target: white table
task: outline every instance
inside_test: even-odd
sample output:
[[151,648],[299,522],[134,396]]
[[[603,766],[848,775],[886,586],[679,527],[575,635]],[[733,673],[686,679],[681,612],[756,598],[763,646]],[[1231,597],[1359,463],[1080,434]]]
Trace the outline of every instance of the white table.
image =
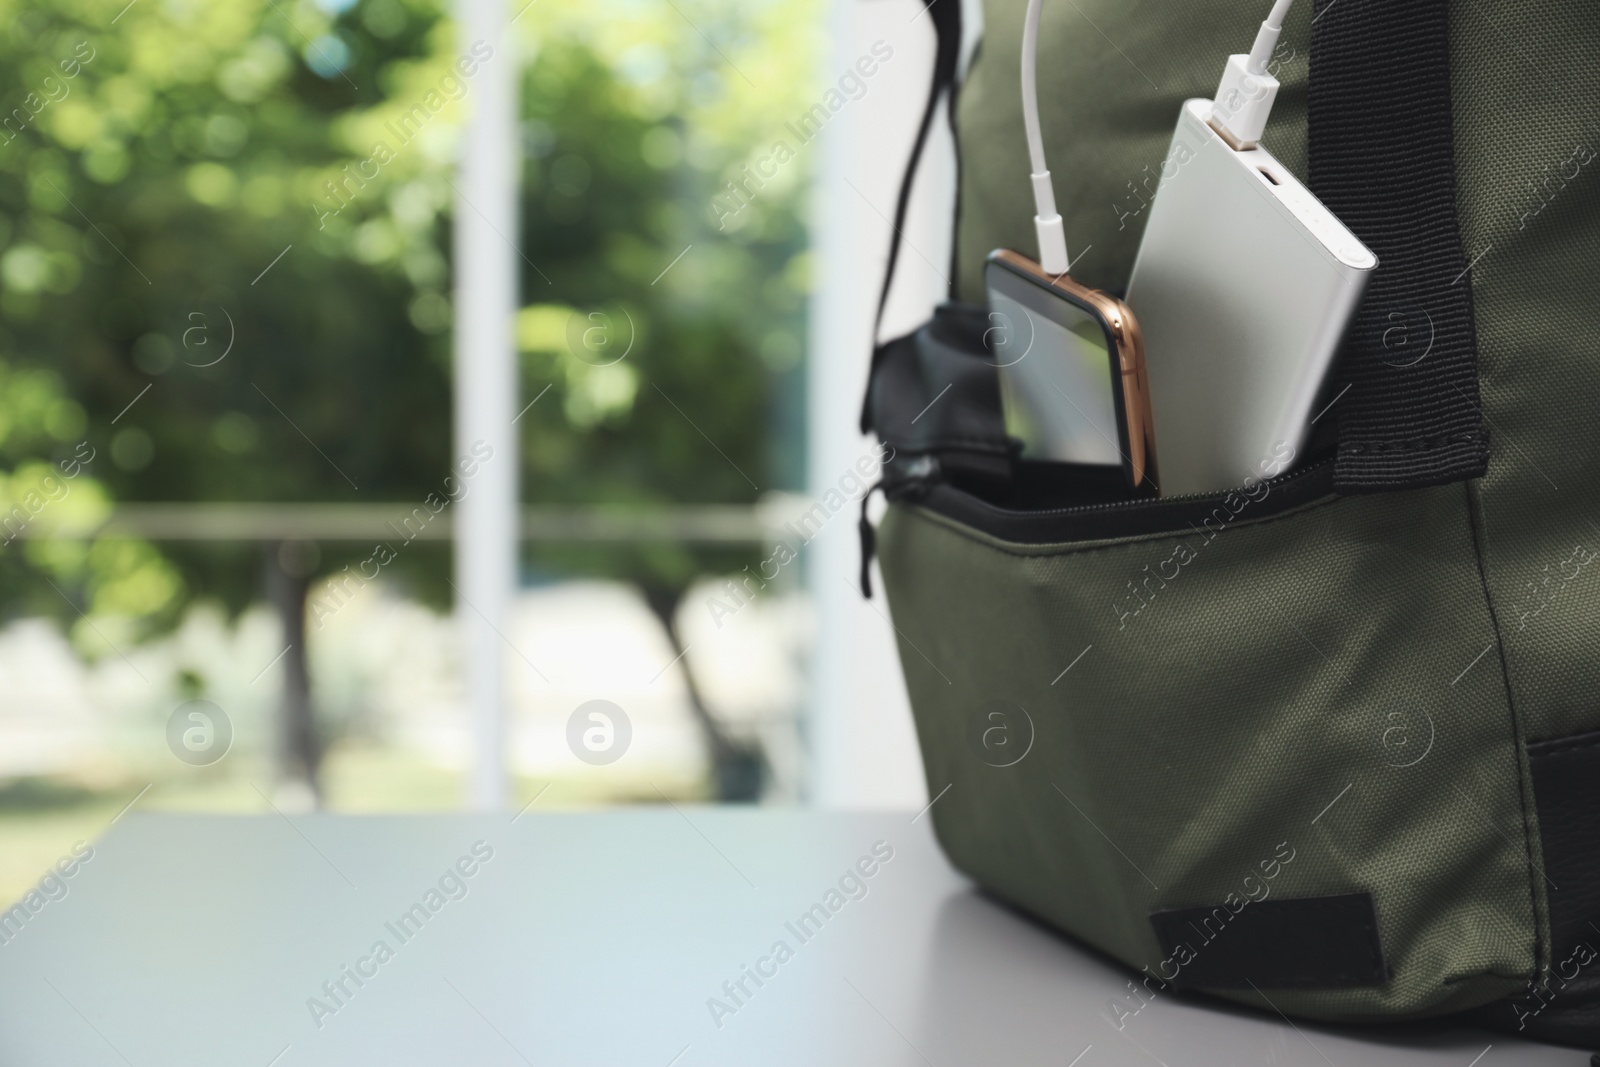
[[[1106,1005],[1127,980],[1114,966],[977,895],[938,853],[926,818],[683,807],[522,816],[252,817],[129,814],[51,902],[0,950],[0,1063],[6,1067],[404,1065],[562,1065],[692,1067],[711,1064],[906,1067],[1171,1065],[1435,1065],[1476,1067],[1587,1064],[1586,1054],[1443,1025],[1357,1033],[1162,996],[1116,1030]],[[867,894],[796,934],[788,925],[815,904],[880,840],[894,851],[863,883]],[[478,840],[494,854],[461,879],[465,896],[425,895]],[[714,1022],[708,998],[737,1009]],[[429,917],[394,925],[414,903]],[[781,962],[768,954],[780,939],[793,953]],[[380,940],[393,954],[383,961],[370,953]],[[338,1002],[322,986],[343,978]],[[744,979],[739,1002],[723,988]],[[344,966],[369,972],[359,987]],[[767,972],[759,987],[743,967]]]

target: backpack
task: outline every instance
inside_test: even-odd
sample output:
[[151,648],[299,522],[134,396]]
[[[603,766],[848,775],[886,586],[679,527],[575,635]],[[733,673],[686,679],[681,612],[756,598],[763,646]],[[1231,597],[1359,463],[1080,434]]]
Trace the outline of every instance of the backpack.
[[[1593,410],[1600,402],[1600,210],[1594,154],[1600,151],[1600,7],[1433,1],[1303,0],[1287,21],[1272,71],[1283,85],[1263,143],[1377,254],[1379,263],[1324,386],[1313,436],[1285,474],[1227,493],[1136,500],[1098,469],[1020,459],[1004,432],[995,367],[985,348],[983,256],[1000,246],[1035,254],[1017,79],[1023,0],[984,0],[982,42],[959,78],[960,5],[947,0],[927,6],[939,37],[934,79],[894,225],[900,232],[920,150],[935,120],[955,130],[960,172],[950,297],[921,328],[875,348],[861,424],[894,450],[882,484],[889,506],[875,531],[863,518],[864,555],[878,555],[943,850],[987,892],[1139,970],[1147,987],[1188,989],[1301,1018],[1334,1021],[1402,1020],[1464,1012],[1514,1033],[1593,1047],[1600,1042],[1600,459]],[[1045,2],[1038,71],[1048,146],[1078,282],[1115,293],[1124,286],[1182,100],[1212,95],[1226,55],[1247,45],[1266,4]]]

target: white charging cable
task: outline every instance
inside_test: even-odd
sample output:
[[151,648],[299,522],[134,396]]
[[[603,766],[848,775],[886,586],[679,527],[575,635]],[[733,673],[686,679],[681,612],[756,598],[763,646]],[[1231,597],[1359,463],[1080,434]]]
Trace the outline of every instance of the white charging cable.
[[1276,0],[1267,18],[1261,25],[1249,54],[1236,54],[1229,57],[1214,101],[1211,122],[1239,150],[1252,148],[1259,142],[1279,87],[1279,81],[1266,71],[1292,0]]
[[1023,30],[1021,60],[1021,91],[1023,115],[1031,164],[1031,179],[1036,210],[1035,221],[1041,267],[1051,275],[1065,275],[1070,262],[1065,244],[1063,221],[1056,208],[1050,174],[1046,163],[1039,117],[1036,72],[1037,45],[1042,0],[1029,0]]
[[[1293,0],[1275,0],[1266,20],[1261,24],[1249,54],[1230,55],[1214,101],[1211,122],[1238,150],[1253,148],[1260,140],[1280,83],[1266,71]],[[1035,223],[1041,267],[1052,275],[1065,275],[1070,263],[1065,241],[1063,221],[1056,207],[1051,178],[1046,162],[1038,108],[1037,51],[1042,0],[1029,0],[1025,15],[1021,49],[1021,101],[1031,166],[1030,176],[1036,210]]]

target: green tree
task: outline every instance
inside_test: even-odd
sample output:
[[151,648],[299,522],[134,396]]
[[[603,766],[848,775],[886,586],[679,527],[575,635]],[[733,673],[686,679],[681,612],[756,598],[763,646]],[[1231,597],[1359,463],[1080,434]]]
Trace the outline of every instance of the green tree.
[[[804,94],[808,79],[785,76],[810,60],[779,31],[810,12],[804,0],[692,13],[697,23],[720,28],[716,45],[671,10],[621,21],[590,10],[527,8],[507,42],[458,42],[441,0],[237,0],[224,5],[133,5],[100,0],[0,3],[0,267],[0,387],[0,460],[9,465],[11,494],[84,441],[96,456],[57,511],[64,538],[5,553],[0,575],[8,611],[93,617],[129,640],[171,624],[195,597],[217,598],[236,611],[262,594],[255,550],[230,545],[183,547],[65,537],[116,501],[421,501],[449,472],[449,226],[454,143],[473,88],[460,57],[499,63],[528,52],[524,91],[523,293],[524,402],[550,389],[521,421],[527,502],[748,502],[768,487],[798,484],[797,456],[775,449],[771,425],[800,415],[772,398],[795,395],[805,265],[798,199],[805,163],[797,163],[729,235],[716,229],[709,202],[726,174]],[[695,574],[749,561],[735,553],[656,548],[579,547],[533,560],[541,569],[623,576],[639,583],[664,620]],[[611,364],[568,336],[595,311],[631,322],[628,358]],[[447,600],[444,553],[407,552],[388,571],[439,604]],[[368,555],[291,551],[299,596],[313,577]]]

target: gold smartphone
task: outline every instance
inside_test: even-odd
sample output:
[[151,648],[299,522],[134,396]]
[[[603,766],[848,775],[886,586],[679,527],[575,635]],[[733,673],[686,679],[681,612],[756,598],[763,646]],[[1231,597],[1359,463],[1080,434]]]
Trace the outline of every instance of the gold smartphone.
[[985,271],[990,321],[984,343],[999,371],[1007,433],[1021,441],[1023,458],[1082,464],[1122,466],[1129,490],[1140,497],[1159,494],[1150,400],[1141,333],[1132,311],[1114,296],[1081,286],[1066,276],[1052,277],[1035,262],[1014,251],[1002,249],[988,255]]

